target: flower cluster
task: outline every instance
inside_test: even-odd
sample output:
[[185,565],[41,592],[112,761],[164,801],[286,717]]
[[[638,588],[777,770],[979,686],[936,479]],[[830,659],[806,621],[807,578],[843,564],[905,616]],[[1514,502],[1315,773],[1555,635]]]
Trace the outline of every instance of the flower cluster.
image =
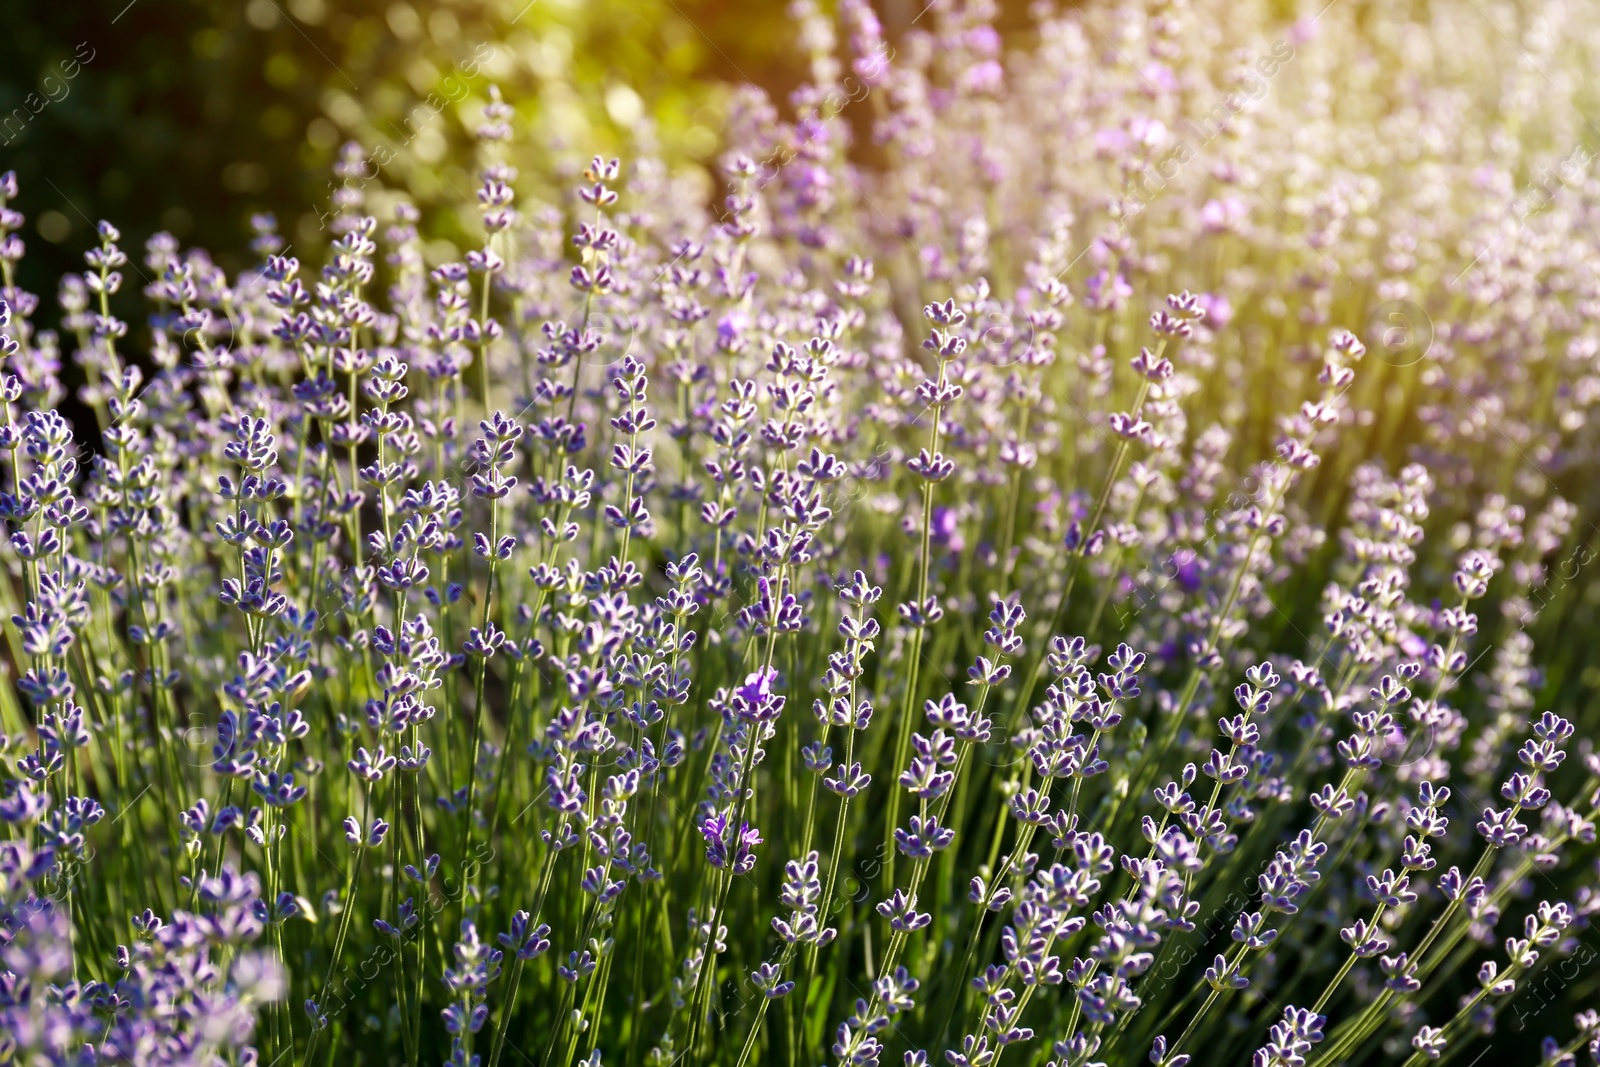
[[[1600,725],[1585,634],[1600,624],[1592,575],[1600,466],[1600,183],[1565,172],[1537,205],[1514,193],[1580,131],[1599,45],[1566,2],[1524,4],[1511,46],[1471,5],[1332,5],[1283,24],[1271,5],[1201,0],[1036,6],[1031,34],[1008,41],[991,0],[933,4],[897,37],[866,0],[791,5],[808,79],[786,110],[750,86],[730,94],[714,202],[644,134],[618,159],[526,144],[519,94],[493,89],[468,111],[478,195],[449,230],[395,189],[342,190],[328,248],[291,256],[271,217],[253,219],[257,265],[238,276],[160,233],[137,255],[104,223],[51,309],[21,287],[25,190],[0,177],[0,674],[0,1063],[143,1063],[754,1064],[1322,1065],[1441,1060],[1493,1042],[1507,1061],[1565,1065],[1600,1052],[1592,1000]],[[423,236],[468,228],[465,250]]]

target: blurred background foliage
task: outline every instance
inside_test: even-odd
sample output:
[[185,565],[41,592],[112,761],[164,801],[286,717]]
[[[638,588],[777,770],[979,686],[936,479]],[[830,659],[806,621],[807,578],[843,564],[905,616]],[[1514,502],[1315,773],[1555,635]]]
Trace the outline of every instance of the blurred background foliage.
[[[255,211],[272,211],[296,254],[306,255],[326,240],[333,162],[342,143],[355,138],[382,163],[380,184],[433,208],[430,236],[443,241],[477,229],[470,133],[491,84],[498,84],[519,113],[517,161],[529,179],[574,176],[592,153],[654,152],[674,171],[704,174],[719,150],[718,132],[732,84],[754,81],[782,103],[807,70],[781,0],[134,0],[30,1],[0,35],[0,169],[15,169],[21,181],[30,249],[20,284],[51,298],[55,278],[80,266],[96,220],[112,219],[133,248],[158,229],[208,249],[230,274],[254,262],[247,219]],[[927,0],[883,0],[877,7],[891,36],[914,24]],[[1026,4],[1008,4],[1008,21],[1021,25]]]

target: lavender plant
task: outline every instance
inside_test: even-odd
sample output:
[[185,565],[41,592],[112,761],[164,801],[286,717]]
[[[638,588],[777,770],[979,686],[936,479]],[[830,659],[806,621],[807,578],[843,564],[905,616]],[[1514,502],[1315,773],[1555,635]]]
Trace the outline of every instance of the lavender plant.
[[1027,37],[1003,43],[989,0],[935,3],[891,49],[870,3],[792,5],[812,77],[785,112],[750,86],[735,92],[713,208],[641,138],[628,159],[527,159],[517,101],[495,89],[467,115],[480,165],[475,246],[454,257],[422,239],[428,216],[399,192],[343,184],[326,252],[291,256],[269,216],[253,221],[259,266],[236,278],[162,234],[135,259],[109,221],[50,311],[15,283],[29,193],[0,178],[0,458],[6,686],[0,686],[0,1063],[849,1065],[1422,1064],[1484,1053],[1552,1067],[1600,1057],[1594,949],[1597,807],[1594,544],[1600,181],[1551,163],[1585,153],[1596,36],[1571,5],[1330,5],[1283,20],[1272,5],[1150,0],[1085,11],[1038,3]]

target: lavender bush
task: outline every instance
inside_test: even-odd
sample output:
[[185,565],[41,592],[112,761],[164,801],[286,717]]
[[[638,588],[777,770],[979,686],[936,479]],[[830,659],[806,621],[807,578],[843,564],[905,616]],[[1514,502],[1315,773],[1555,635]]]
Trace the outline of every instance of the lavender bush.
[[[1471,1062],[1486,1051],[1548,1067],[1600,1056],[1593,936],[1600,767],[1594,694],[1596,443],[1588,412],[1600,398],[1600,184],[1588,172],[1597,23],[1571,4],[1314,5],[1286,23],[1263,4],[1152,1],[1084,12],[1038,4],[1031,38],[1005,50],[986,0],[935,4],[891,47],[866,0],[841,0],[836,19],[803,0],[792,7],[813,79],[782,111],[751,88],[736,96],[715,208],[644,145],[627,161],[597,157],[557,200],[530,200],[518,169],[517,111],[495,91],[475,108],[482,242],[456,259],[431,260],[418,207],[367,179],[355,144],[340,165],[332,245],[305,262],[259,217],[259,268],[234,278],[162,234],[131,255],[110,222],[49,311],[14,283],[28,192],[0,178],[1,513],[8,529],[0,905],[0,1063],[37,1064],[953,1064],[957,1067]],[[92,426],[62,417],[68,377]]]

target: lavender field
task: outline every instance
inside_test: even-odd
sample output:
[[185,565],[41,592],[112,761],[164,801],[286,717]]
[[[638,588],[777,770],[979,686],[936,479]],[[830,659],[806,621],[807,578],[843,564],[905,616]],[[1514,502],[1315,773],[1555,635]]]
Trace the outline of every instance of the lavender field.
[[[992,0],[770,5],[801,86],[724,85],[702,162],[655,120],[650,90],[602,90],[519,42],[518,4],[492,8],[502,36],[460,46],[404,111],[417,136],[344,142],[299,223],[258,211],[238,269],[168,231],[142,239],[61,205],[48,172],[0,176],[0,1065],[1126,1067],[1600,1063],[1600,616],[1600,175],[1600,6],[1576,0],[1141,0],[999,9]],[[529,118],[558,96],[603,96],[611,126],[588,141]],[[26,290],[42,242],[82,258],[40,294]],[[168,175],[174,203],[210,178]]]

